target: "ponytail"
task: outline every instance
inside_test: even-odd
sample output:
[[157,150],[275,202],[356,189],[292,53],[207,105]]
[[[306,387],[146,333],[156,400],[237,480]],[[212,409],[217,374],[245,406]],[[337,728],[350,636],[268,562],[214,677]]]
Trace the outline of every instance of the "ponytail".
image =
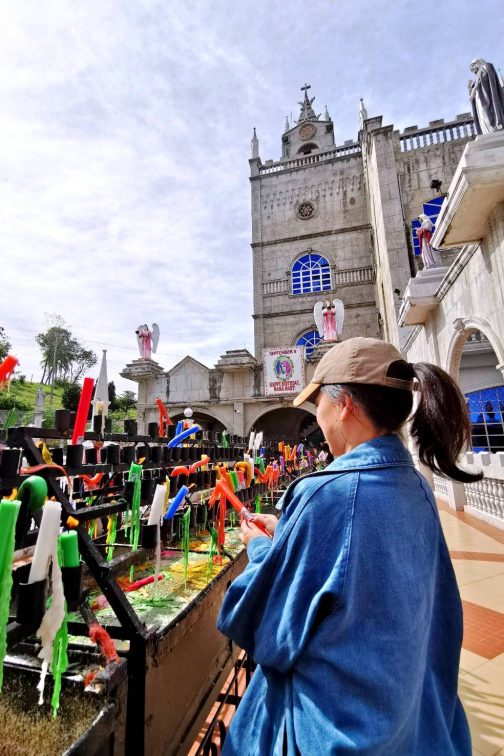
[[461,452],[470,445],[471,435],[471,428],[466,404],[463,396],[454,380],[442,369],[432,364],[424,363],[415,363],[412,367],[420,388],[420,400],[412,419],[410,431],[417,445],[420,460],[434,472],[463,483],[469,483],[479,480],[483,477],[482,473],[473,474],[458,468],[457,462]]

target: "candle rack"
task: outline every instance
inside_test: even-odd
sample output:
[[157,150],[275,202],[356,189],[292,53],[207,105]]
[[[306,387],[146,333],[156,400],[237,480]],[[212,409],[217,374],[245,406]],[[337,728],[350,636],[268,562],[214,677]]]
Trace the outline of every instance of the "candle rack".
[[[127,663],[126,735],[116,735],[117,743],[125,743],[126,754],[185,752],[194,740],[224,681],[237,659],[238,649],[216,631],[215,626],[217,613],[228,585],[246,564],[245,552],[239,545],[224,551],[225,563],[220,571],[167,622],[157,627],[143,620],[129,601],[121,581],[131,567],[144,564],[153,558],[152,537],[134,551],[125,540],[123,524],[132,498],[126,479],[132,462],[94,462],[64,469],[74,482],[83,475],[91,478],[100,472],[105,475],[94,488],[75,483],[72,498],[61,471],[48,465],[36,473],[46,479],[49,498],[54,497],[62,505],[62,525],[70,517],[76,520],[80,554],[85,566],[84,584],[97,586],[113,617],[103,624],[111,637],[119,642],[121,658]],[[145,494],[144,504],[151,500],[155,483],[164,480],[176,466],[191,464],[207,453],[213,463],[240,461],[247,446],[242,438],[226,448],[219,446],[219,439],[167,450],[168,438],[127,434],[86,432],[85,441],[108,441],[119,447],[121,460],[125,448],[140,448],[144,459],[142,477]],[[7,442],[10,447],[20,449],[29,469],[45,462],[34,439],[60,443],[71,438],[71,429],[62,430],[23,427],[10,430]],[[74,616],[69,624],[73,650],[84,652],[92,610],[84,591],[80,608],[82,617]],[[36,542],[41,513],[28,513],[19,512],[15,550],[30,549]],[[94,521],[103,521],[111,515],[118,516],[117,554],[107,562],[106,534],[91,537],[87,527]],[[34,628],[27,623],[19,623],[14,615],[6,630],[10,657],[19,646],[35,648],[32,639]],[[206,502],[215,482],[215,473],[201,470],[190,482],[183,476],[171,478],[171,496],[184,483],[192,483],[191,494],[198,492]],[[178,540],[182,517],[178,515],[161,528],[175,567],[179,567],[182,552]],[[282,491],[269,492],[264,483],[236,492],[243,504],[252,505],[257,495],[266,495],[273,504]],[[201,531],[202,522],[212,518],[203,503],[190,512],[192,533]],[[3,479],[0,468],[0,494],[19,486],[29,471]],[[208,559],[208,550],[194,552],[194,559]],[[24,574],[14,575],[14,597]],[[287,474],[276,483],[281,490],[289,480]],[[95,501],[90,506],[84,502],[89,493]],[[117,717],[117,727],[124,727],[124,719]],[[111,747],[110,754],[123,753]]]

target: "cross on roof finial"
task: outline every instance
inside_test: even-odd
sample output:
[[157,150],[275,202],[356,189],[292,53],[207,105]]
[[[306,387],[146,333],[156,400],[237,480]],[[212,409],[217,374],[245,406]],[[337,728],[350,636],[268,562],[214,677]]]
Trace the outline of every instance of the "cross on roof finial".
[[304,87],[301,87],[301,91],[305,91],[305,95],[307,96],[307,91],[310,87],[311,89],[311,85],[308,85],[305,83]]

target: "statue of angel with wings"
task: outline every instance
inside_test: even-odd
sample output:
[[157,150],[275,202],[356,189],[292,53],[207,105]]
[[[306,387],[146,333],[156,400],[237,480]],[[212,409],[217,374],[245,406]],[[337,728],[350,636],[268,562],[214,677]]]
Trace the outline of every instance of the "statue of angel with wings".
[[344,306],[341,300],[337,299],[332,301],[316,302],[314,309],[314,317],[319,334],[325,341],[340,341],[344,319]]
[[141,358],[151,359],[151,353],[157,351],[160,333],[159,327],[157,323],[153,323],[151,331],[146,323],[139,325],[136,331],[137,340]]

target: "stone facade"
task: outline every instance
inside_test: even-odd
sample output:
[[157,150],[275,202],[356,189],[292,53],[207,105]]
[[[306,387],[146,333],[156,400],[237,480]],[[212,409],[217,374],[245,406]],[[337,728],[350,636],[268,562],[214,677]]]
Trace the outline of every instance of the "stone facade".
[[[465,114],[448,123],[437,121],[424,128],[411,127],[400,133],[391,126],[383,126],[381,117],[364,119],[357,139],[336,146],[332,121],[326,109],[323,119],[315,113],[305,87],[299,120],[294,124],[287,123],[279,142],[280,159],[261,161],[258,139],[254,130],[250,163],[254,308],[254,356],[244,350],[230,350],[210,369],[188,356],[165,373],[152,366],[142,374],[135,366],[138,360],[125,368],[123,375],[139,382],[138,417],[140,429],[157,416],[156,397],[161,397],[175,418],[189,404],[199,419],[215,429],[225,428],[237,435],[246,435],[254,428],[302,434],[313,430],[313,408],[290,410],[292,397],[265,397],[261,360],[263,348],[292,347],[305,332],[316,329],[313,313],[315,303],[326,298],[342,300],[345,308],[343,339],[359,335],[388,338],[396,343],[407,343],[413,329],[407,324],[397,324],[401,298],[418,266],[412,255],[409,224],[422,210],[422,203],[433,197],[432,180],[449,185],[464,147],[473,134],[472,120]],[[331,290],[293,294],[292,273],[294,262],[307,253],[320,254],[330,265]],[[306,365],[306,380],[310,380],[321,349],[316,349],[313,360]]]
[[[449,372],[465,392],[504,385],[504,131],[480,137],[466,146],[458,165],[438,220],[432,243],[439,248],[459,248],[452,265],[439,270],[439,274],[420,298],[413,279],[408,285],[399,315],[399,324],[416,321],[402,347],[409,362],[425,361],[435,363]],[[484,481],[466,486],[434,478],[434,485],[440,495],[445,495],[458,509],[467,506],[477,514],[504,527],[504,453],[483,452],[478,454],[468,454],[465,460],[471,470],[482,469],[486,477]]]

